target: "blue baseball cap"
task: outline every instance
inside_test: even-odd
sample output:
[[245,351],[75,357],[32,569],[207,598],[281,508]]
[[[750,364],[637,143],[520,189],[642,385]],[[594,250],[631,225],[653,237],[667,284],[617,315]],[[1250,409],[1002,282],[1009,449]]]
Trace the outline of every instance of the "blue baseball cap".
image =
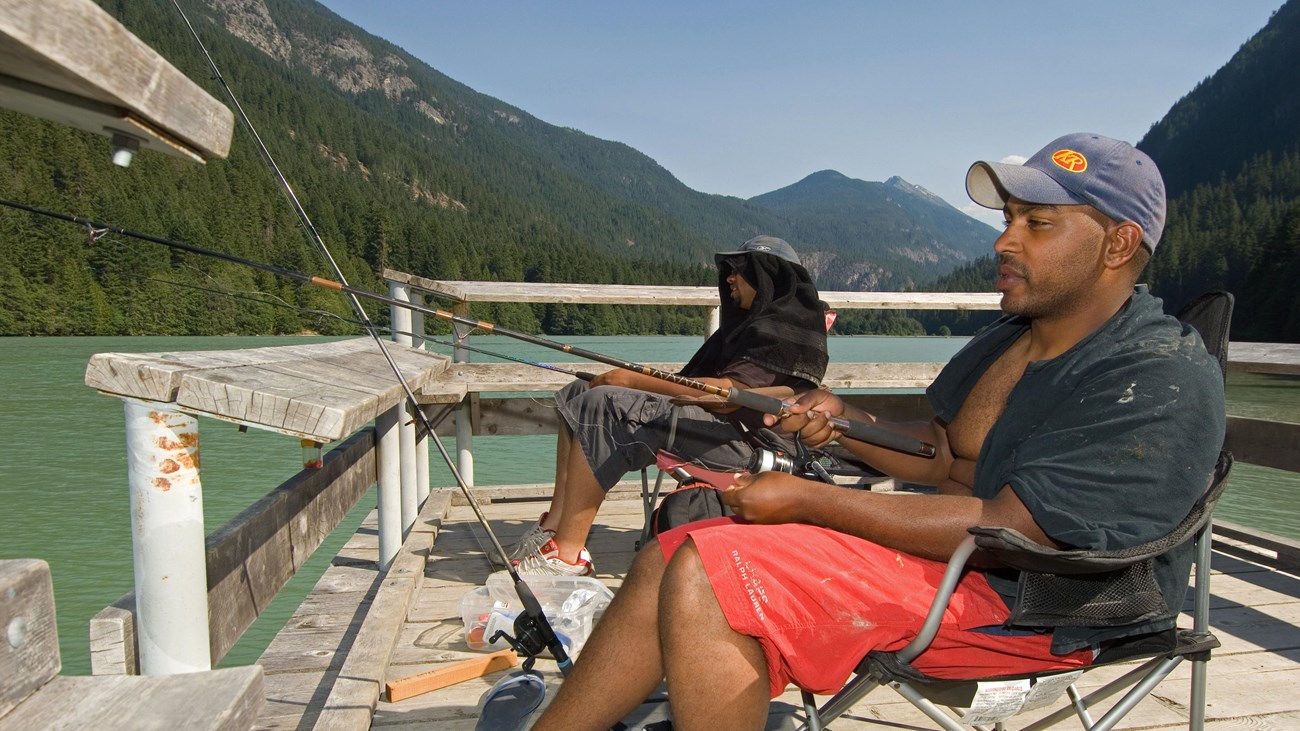
[[739,250],[715,253],[715,262],[720,263],[725,257],[759,252],[771,254],[794,264],[801,266],[801,261],[791,245],[783,239],[766,235],[759,235],[743,243]]
[[1144,245],[1153,252],[1163,232],[1166,215],[1166,195],[1162,177],[1152,158],[1128,143],[1091,133],[1076,133],[1057,138],[1020,165],[979,161],[970,166],[966,178],[967,195],[980,206],[1001,210],[1011,197],[1030,203],[1053,205],[1087,204],[1116,221],[1132,221],[1142,228]]

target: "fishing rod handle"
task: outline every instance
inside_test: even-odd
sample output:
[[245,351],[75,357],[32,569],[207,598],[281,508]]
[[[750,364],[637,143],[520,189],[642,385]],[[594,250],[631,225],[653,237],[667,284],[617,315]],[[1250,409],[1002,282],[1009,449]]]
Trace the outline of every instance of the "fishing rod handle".
[[[896,451],[931,458],[937,453],[933,444],[868,423],[853,421],[839,417],[831,417],[830,421],[833,426],[849,438]],[[738,388],[730,388],[728,394],[729,402],[761,412],[780,416],[788,413],[788,404],[779,399]]]
[[935,446],[929,443],[888,429],[864,422],[853,421],[839,417],[830,417],[830,422],[847,437],[853,439],[893,450],[926,458],[933,458],[936,454]]

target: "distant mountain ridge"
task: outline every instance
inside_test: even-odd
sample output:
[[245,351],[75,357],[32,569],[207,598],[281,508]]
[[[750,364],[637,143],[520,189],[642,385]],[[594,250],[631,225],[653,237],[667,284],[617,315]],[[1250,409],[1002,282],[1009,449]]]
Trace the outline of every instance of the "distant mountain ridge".
[[[790,186],[748,199],[751,203],[781,213],[791,221],[795,238],[819,243],[824,253],[837,260],[846,255],[863,256],[880,268],[851,272],[843,289],[880,290],[889,273],[910,272],[918,279],[932,278],[935,272],[945,272],[989,252],[997,233],[991,227],[965,215],[925,189],[896,176],[883,183],[853,179],[833,170],[819,171]],[[851,262],[835,262],[833,270],[853,269]]]
[[[684,228],[631,231],[616,244],[632,249],[649,243],[656,253],[667,247],[650,243],[657,237],[672,238],[679,256],[707,263],[716,248],[763,232],[784,237],[809,254],[810,264],[834,258],[838,267],[814,272],[820,278],[838,272],[841,264],[868,274],[821,284],[825,287],[897,289],[946,271],[970,259],[972,239],[982,239],[977,246],[983,254],[996,232],[965,216],[934,195],[901,181],[886,183],[896,189],[899,206],[873,206],[851,196],[839,199],[844,208],[820,206],[816,215],[829,215],[854,225],[828,226],[807,220],[810,213],[780,205],[778,191],[746,201],[732,197],[701,193],[688,188],[652,159],[622,143],[598,139],[572,129],[552,126],[509,104],[478,93],[441,74],[396,47],[339,18],[323,7],[299,0],[210,0],[211,13],[229,32],[290,67],[299,67],[325,80],[376,114],[388,106],[412,135],[428,136],[430,124],[457,134],[463,145],[486,126],[498,137],[573,176],[574,180],[632,206],[653,208]],[[545,207],[549,193],[533,198],[538,191],[519,191]],[[871,220],[876,213],[887,216],[888,224]],[[318,29],[303,21],[309,18],[322,20]],[[465,160],[466,165],[482,165],[485,159]],[[444,193],[439,200],[455,201]],[[817,256],[820,250],[834,257]]]

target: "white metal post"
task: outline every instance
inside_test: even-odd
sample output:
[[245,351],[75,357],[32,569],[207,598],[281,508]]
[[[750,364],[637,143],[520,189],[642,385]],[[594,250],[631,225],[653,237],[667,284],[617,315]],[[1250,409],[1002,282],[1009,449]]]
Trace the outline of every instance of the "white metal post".
[[211,670],[205,542],[197,420],[166,405],[123,398],[124,403],[139,659],[143,675],[166,675]]
[[[429,471],[429,436],[425,434],[417,437],[415,453],[416,461],[416,502],[422,507],[430,492]],[[418,348],[425,349],[426,340],[425,336],[425,317],[422,312],[412,311],[412,331],[415,336],[413,345]],[[427,303],[427,298],[417,290],[413,295],[414,300],[422,305]]]
[[[455,418],[455,425],[457,456],[457,469],[467,487],[474,487],[474,466],[472,418],[470,398],[468,394],[457,408]],[[457,333],[455,341],[457,346],[454,351],[453,362],[459,363],[470,362],[470,352],[459,346],[466,340]],[[453,307],[454,314],[467,318],[469,314],[467,303],[457,302]]]
[[[423,434],[416,439],[416,464],[417,486],[416,493],[417,503],[422,507],[430,492],[430,450],[429,435]],[[427,417],[429,414],[429,408],[421,407]]]
[[396,407],[402,421],[399,425],[399,459],[401,522],[403,539],[408,535],[415,522],[419,512],[419,502],[417,494],[417,451],[416,429],[414,419],[404,407]]
[[[401,418],[399,426],[399,441],[401,516],[402,536],[406,536],[415,522],[419,508],[417,494],[416,428],[413,419]],[[412,312],[409,308],[396,305],[390,305],[390,320],[392,324],[392,340],[398,344],[413,346]],[[390,296],[396,300],[409,303],[412,299],[409,285],[389,281]]]
[[706,326],[706,338],[718,330],[720,326],[720,306],[715,306],[709,309]]
[[398,552],[403,541],[400,472],[400,445],[399,426],[403,409],[399,407],[393,407],[381,413],[376,420],[376,461],[378,480],[379,569],[385,571],[390,567]]

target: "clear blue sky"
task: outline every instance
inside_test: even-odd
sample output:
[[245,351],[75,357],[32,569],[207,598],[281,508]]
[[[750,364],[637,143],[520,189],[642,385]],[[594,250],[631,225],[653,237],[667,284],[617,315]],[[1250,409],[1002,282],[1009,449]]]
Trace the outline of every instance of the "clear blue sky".
[[1266,21],[1283,0],[1132,0],[973,2],[950,0],[809,0],[805,2],[674,0],[461,0],[324,0],[325,5],[367,31],[391,41],[450,77],[549,122],[628,144],[654,159],[696,191],[748,197],[789,185],[818,170],[835,169],[853,178],[881,181],[898,174],[972,213],[962,182],[971,161],[1025,158],[1060,134],[1087,130],[1135,142],[1183,95],[1222,66]]

